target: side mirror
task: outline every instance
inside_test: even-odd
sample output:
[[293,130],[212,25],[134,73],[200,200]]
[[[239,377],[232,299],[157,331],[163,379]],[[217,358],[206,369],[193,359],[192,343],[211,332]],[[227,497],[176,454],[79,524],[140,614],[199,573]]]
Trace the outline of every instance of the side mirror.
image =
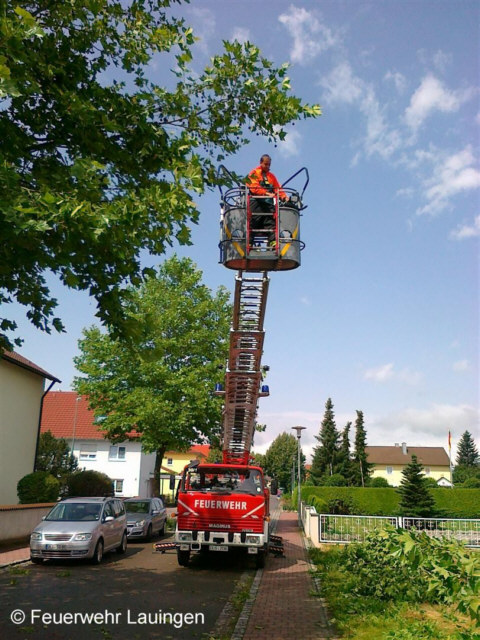
[[104,522],[109,522],[114,520],[114,517],[112,516],[106,516],[104,520]]
[[157,515],[159,514],[159,510],[156,509],[152,511],[152,515]]

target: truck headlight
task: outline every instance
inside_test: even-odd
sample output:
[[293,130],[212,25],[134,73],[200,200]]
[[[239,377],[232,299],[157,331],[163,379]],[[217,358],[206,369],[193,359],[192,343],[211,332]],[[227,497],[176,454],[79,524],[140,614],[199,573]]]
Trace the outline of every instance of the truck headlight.
[[90,540],[92,536],[92,534],[90,533],[79,533],[75,535],[74,540],[77,541],[83,541]]
[[192,536],[191,532],[181,532],[178,534],[178,538],[180,542],[187,542],[192,540]]
[[247,534],[246,539],[246,543],[249,544],[260,544],[260,535],[257,535]]

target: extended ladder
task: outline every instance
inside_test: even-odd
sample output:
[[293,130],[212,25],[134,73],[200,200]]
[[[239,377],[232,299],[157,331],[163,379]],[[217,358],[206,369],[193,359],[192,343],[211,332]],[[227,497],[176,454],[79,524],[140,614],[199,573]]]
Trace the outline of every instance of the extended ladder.
[[258,397],[268,395],[268,391],[261,389],[262,376],[261,361],[265,333],[263,327],[269,280],[265,271],[259,278],[240,270],[236,276],[232,327],[230,333],[230,342],[229,355],[225,381],[223,425],[223,462],[233,464],[248,464],[256,423]]

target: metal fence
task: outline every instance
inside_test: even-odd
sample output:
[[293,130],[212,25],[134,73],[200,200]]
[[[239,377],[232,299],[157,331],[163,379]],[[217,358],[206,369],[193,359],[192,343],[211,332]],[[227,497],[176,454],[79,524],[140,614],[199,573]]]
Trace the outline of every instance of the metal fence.
[[438,538],[454,539],[463,542],[467,547],[480,548],[480,519],[455,519],[371,516],[322,514],[318,514],[318,539],[320,543],[337,543],[346,544],[354,542],[363,542],[370,531],[382,528],[388,524],[396,528],[421,530],[431,537]]

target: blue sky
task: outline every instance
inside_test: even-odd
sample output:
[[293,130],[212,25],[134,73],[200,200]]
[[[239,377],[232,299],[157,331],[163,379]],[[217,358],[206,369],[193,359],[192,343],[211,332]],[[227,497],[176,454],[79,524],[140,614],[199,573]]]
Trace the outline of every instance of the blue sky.
[[[272,169],[281,182],[305,165],[311,173],[305,200],[309,204],[302,219],[302,238],[306,243],[300,270],[272,274],[265,324],[266,331],[264,363],[269,365],[270,398],[260,400],[259,423],[267,423],[267,431],[256,435],[255,449],[263,452],[277,435],[297,424],[308,427],[301,438],[307,452],[315,445],[327,397],[333,398],[338,429],[355,420],[357,408],[364,413],[368,444],[377,445],[447,446],[447,433],[451,429],[453,445],[467,428],[480,446],[479,411],[479,303],[480,171],[478,166],[480,121],[478,44],[479,4],[471,1],[308,1],[195,0],[174,11],[184,16],[200,40],[195,46],[194,63],[199,70],[220,48],[222,39],[251,40],[278,65],[289,60],[292,91],[305,101],[321,103],[322,117],[290,127],[286,140],[275,147],[258,138],[225,164],[241,174],[256,166],[262,152],[272,155]],[[59,286],[54,288],[69,333],[49,336],[29,328],[20,308],[14,311],[26,343],[17,351],[63,380],[60,389],[67,390],[75,373],[73,362],[82,328],[94,322],[95,304],[86,295],[69,292]],[[218,264],[218,193],[210,193],[199,199],[200,223],[193,231],[194,246],[176,250],[194,259],[212,290],[222,283],[233,291],[234,273]],[[159,82],[161,70],[153,63],[148,73]],[[145,263],[159,263],[146,256]]]

